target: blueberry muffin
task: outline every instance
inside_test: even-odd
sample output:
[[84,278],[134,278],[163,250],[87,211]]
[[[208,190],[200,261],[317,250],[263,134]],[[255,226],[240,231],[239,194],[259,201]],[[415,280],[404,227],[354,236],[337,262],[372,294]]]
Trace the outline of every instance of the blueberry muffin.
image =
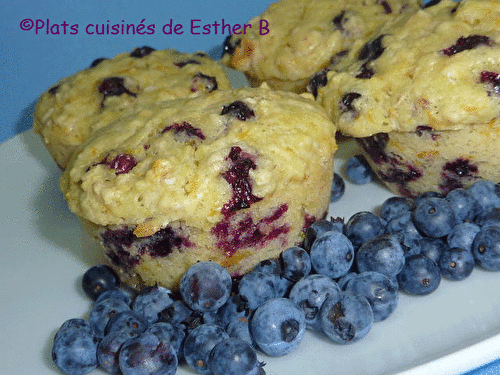
[[227,38],[224,45],[223,63],[230,67],[245,73],[251,85],[258,86],[264,81],[272,88],[303,93],[312,76],[321,70],[337,65],[353,50],[358,49],[363,40],[371,37],[381,26],[413,13],[419,9],[419,0],[281,0],[273,4],[260,15],[249,21],[251,28],[247,28],[245,34],[235,34]]
[[358,138],[368,160],[383,182],[396,192],[408,196],[414,196],[429,189],[445,193],[456,187],[468,186],[478,179],[500,181],[500,160],[497,154],[500,137],[500,0],[464,0],[460,2],[443,0],[439,2],[433,2],[396,27],[383,29],[360,49],[356,61],[344,69],[327,72],[325,86],[318,88],[318,99],[343,134]]
[[174,98],[195,96],[221,89],[230,89],[230,84],[223,67],[203,53],[186,54],[169,49],[158,50],[146,46],[135,49],[131,52],[118,55],[110,59],[98,58],[87,68],[61,80],[40,96],[34,112],[34,131],[40,134],[53,158],[61,168],[65,168],[74,149],[98,129],[137,108],[155,102]]
[[333,156],[336,146],[334,139],[335,128],[323,109],[312,100],[293,93],[279,92],[263,87],[221,91],[194,98],[174,99],[145,108],[100,129],[76,151],[62,177],[61,186],[70,209],[78,215],[101,243],[105,255],[125,280],[136,286],[158,284],[175,289],[182,274],[192,264],[199,261],[214,261],[225,267],[234,275],[241,275],[255,266],[260,260],[276,257],[283,249],[302,242],[304,230],[314,221],[325,216],[328,209],[333,169]]

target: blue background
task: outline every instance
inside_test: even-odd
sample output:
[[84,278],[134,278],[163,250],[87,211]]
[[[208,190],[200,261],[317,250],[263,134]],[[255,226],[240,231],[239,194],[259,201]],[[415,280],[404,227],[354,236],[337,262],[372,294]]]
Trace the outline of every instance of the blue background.
[[[39,95],[61,78],[87,67],[97,57],[110,57],[143,45],[149,45],[158,49],[171,48],[184,52],[193,52],[201,50],[210,53],[215,59],[220,56],[222,43],[226,35],[212,33],[208,35],[192,35],[189,31],[190,20],[199,19],[201,24],[225,21],[231,24],[238,23],[242,24],[266,9],[270,1],[259,0],[250,2],[239,0],[210,2],[198,0],[178,1],[122,1],[114,0],[102,1],[94,0],[61,2],[56,0],[32,1],[12,1],[0,0],[2,6],[0,15],[1,89],[0,111],[2,118],[0,129],[0,142],[4,142],[19,133],[31,128],[33,107]],[[155,35],[88,35],[84,28],[89,24],[100,24],[109,25],[127,23],[139,24],[144,18],[144,25],[155,25]],[[53,35],[44,28],[35,33],[35,29],[23,31],[19,25],[23,19],[30,19],[46,26],[48,19],[49,26],[65,22],[71,25],[78,25],[78,35],[71,35],[69,26],[64,36],[62,27],[58,28],[61,34]],[[160,28],[171,19],[183,26],[184,33],[180,35],[164,35]],[[500,360],[471,372],[466,375],[489,375],[500,374]]]

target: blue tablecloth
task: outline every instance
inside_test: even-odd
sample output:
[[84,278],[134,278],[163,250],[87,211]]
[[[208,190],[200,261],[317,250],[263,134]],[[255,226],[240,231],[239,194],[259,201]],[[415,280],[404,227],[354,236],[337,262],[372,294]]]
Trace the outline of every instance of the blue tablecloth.
[[[1,76],[2,98],[0,105],[3,121],[0,131],[0,143],[31,127],[33,107],[40,94],[62,77],[84,68],[95,58],[103,56],[109,57],[142,45],[148,45],[158,48],[173,48],[184,52],[205,51],[216,57],[220,56],[222,40],[226,36],[212,29],[209,35],[203,35],[201,28],[190,30],[191,23],[195,26],[216,22],[243,23],[264,10],[271,2],[267,0],[246,1],[240,0],[211,2],[196,0],[184,2],[156,1],[146,0],[142,1],[94,0],[63,2],[57,0],[8,2],[4,0],[0,16]],[[112,35],[113,25],[120,27],[124,24],[145,25],[144,31],[151,31],[148,26],[154,25],[154,34],[121,35]],[[500,359],[483,367],[467,373],[467,375],[487,375],[500,374]],[[170,23],[183,25],[184,33],[169,35],[163,32],[163,26]]]

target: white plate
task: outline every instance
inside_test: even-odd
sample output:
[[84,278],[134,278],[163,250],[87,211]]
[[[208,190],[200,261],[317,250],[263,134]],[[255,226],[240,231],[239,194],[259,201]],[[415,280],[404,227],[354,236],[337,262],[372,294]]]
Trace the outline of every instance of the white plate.
[[[0,145],[1,205],[0,246],[0,324],[1,330],[0,373],[4,375],[44,375],[57,373],[50,357],[51,344],[54,333],[65,320],[76,317],[86,318],[91,304],[80,288],[81,277],[87,268],[102,261],[93,250],[94,244],[82,231],[74,215],[69,212],[58,188],[59,171],[36,135],[27,131]],[[369,334],[360,342],[349,345],[334,344],[319,336],[308,333],[297,351],[285,357],[275,358],[258,355],[266,364],[265,369],[268,375],[367,375],[404,373],[409,375],[458,374],[496,359],[500,345],[500,273],[492,273],[476,269],[467,280],[460,282],[443,281],[437,291],[426,297],[412,297],[401,295],[398,308],[386,321],[375,324]],[[374,183],[362,186],[347,184],[346,193],[340,201],[331,205],[329,214],[346,218],[359,211],[374,210],[391,194],[384,188]],[[353,141],[341,145],[337,157],[336,170],[341,167],[344,160],[358,151]],[[183,366],[177,373],[181,375],[194,374]]]

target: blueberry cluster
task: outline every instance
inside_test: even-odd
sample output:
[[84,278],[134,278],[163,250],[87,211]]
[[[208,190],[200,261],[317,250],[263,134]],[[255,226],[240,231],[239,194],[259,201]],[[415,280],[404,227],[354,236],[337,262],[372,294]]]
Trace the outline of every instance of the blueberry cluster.
[[212,262],[200,262],[190,268],[181,279],[179,295],[159,286],[136,292],[120,286],[118,278],[107,266],[94,266],[85,273],[82,283],[83,289],[94,302],[87,320],[71,319],[64,323],[54,337],[53,360],[63,373],[75,375],[85,374],[98,367],[111,374],[174,374],[179,364],[184,363],[198,374],[265,375],[264,364],[256,358],[259,351],[270,356],[282,356],[292,352],[298,347],[307,329],[341,344],[351,344],[367,335],[374,323],[387,319],[397,307],[400,292],[415,295],[426,295],[436,290],[442,279],[462,280],[468,277],[476,266],[492,271],[500,271],[500,185],[489,181],[478,181],[468,189],[458,188],[445,195],[432,192],[425,193],[415,199],[392,197],[383,202],[379,213],[359,212],[347,219],[318,220],[308,228],[302,246],[285,249],[278,258],[262,261],[250,273],[233,280],[224,268]]

